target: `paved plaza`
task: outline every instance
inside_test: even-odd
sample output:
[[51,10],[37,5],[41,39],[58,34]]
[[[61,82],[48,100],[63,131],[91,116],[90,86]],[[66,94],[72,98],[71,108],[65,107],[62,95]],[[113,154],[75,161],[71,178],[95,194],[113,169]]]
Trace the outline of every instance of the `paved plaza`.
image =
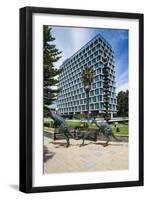
[[94,171],[117,170],[123,170],[128,169],[128,143],[122,142],[110,142],[108,146],[104,147],[105,141],[99,141],[95,142],[91,141],[85,141],[85,146],[79,147],[83,140],[75,140],[71,139],[70,142],[71,145],[67,148],[65,146],[67,141],[63,140],[58,140],[54,141],[54,140],[48,137],[44,136],[44,173],[53,173],[76,172],[83,172]]

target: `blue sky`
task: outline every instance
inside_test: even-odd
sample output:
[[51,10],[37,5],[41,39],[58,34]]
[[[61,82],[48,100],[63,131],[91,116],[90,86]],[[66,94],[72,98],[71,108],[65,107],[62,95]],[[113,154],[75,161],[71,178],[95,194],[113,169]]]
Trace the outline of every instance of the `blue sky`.
[[119,91],[128,89],[128,39],[129,35],[128,30],[112,29],[89,28],[68,27],[58,27],[53,26],[52,29],[52,34],[56,39],[53,43],[57,45],[55,46],[62,51],[62,58],[56,63],[56,67],[59,67],[65,59],[69,58],[71,56],[84,45],[95,36],[100,33],[110,44],[113,47],[115,54],[116,78],[116,92],[120,92]]

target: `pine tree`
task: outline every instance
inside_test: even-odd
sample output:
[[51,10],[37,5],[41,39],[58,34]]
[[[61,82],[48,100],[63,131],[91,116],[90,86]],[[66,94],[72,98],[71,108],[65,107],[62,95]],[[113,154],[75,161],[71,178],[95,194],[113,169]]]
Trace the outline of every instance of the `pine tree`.
[[62,52],[57,49],[55,44],[53,44],[53,41],[56,39],[52,36],[51,31],[52,29],[50,28],[46,25],[44,25],[43,28],[43,73],[44,79],[43,83],[44,101],[44,116],[46,116],[48,112],[48,106],[52,104],[56,99],[59,92],[59,90],[57,89],[53,89],[52,85],[53,86],[56,86],[58,82],[58,81],[56,77],[58,75],[61,73],[61,69],[59,69],[55,68],[54,64],[62,57],[60,55],[61,53]]

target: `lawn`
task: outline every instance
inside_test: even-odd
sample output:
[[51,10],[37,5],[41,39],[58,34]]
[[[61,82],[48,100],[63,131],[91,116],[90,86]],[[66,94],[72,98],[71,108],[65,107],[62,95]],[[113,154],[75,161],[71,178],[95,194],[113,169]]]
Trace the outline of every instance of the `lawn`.
[[[128,125],[127,125],[120,123],[116,125],[118,126],[116,127],[115,128],[113,124],[109,126],[113,127],[112,128],[114,134],[117,135],[122,135],[127,136],[128,134]],[[73,128],[77,126],[83,127],[84,125],[84,123],[83,123],[79,121],[80,122],[76,121],[73,121],[67,120],[67,125],[68,123],[69,127]],[[44,127],[45,132],[46,131],[49,131],[53,132],[54,130],[54,128],[52,128]],[[89,123],[89,127],[92,128],[96,128],[96,125],[91,123]],[[51,120],[45,120],[45,122],[49,122]],[[115,131],[118,129],[116,128],[119,128],[119,132]]]
[[[126,135],[124,136],[128,135],[128,125],[120,124],[119,123],[115,129],[114,125],[112,125],[114,124],[110,125],[112,129],[114,134],[119,135]],[[73,127],[73,128],[77,126],[79,126],[83,127],[84,124],[80,122],[72,121],[67,121],[67,122],[69,126],[69,127]],[[89,125],[90,128],[96,128],[96,125],[91,123]],[[119,132],[115,131],[117,130],[117,128],[119,128]]]
[[128,126],[123,126],[125,127],[119,127],[119,132],[116,132],[116,128],[112,128],[114,135],[122,135],[127,136],[128,134]]
[[53,128],[48,127],[44,127],[44,131],[48,132],[52,132],[53,133],[55,129]]

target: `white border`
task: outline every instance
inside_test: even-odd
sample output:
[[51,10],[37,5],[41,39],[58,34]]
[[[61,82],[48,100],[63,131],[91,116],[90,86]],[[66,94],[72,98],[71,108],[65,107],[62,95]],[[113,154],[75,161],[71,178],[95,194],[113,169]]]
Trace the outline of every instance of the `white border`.
[[[33,70],[33,186],[41,186],[64,185],[75,184],[98,183],[111,182],[130,181],[134,181],[139,179],[139,165],[138,161],[139,151],[139,147],[138,140],[139,142],[138,130],[139,126],[138,121],[138,109],[139,103],[138,99],[139,95],[139,76],[138,78],[139,70],[139,55],[138,51],[139,47],[139,25],[138,20],[132,19],[120,19],[112,18],[92,17],[72,16],[44,14],[34,14],[33,17]],[[56,174],[52,174],[44,175],[43,172],[43,123],[42,124],[43,116],[43,92],[42,88],[43,84],[43,69],[42,65],[43,61],[43,53],[42,49],[43,45],[43,25],[73,26],[86,27],[109,28],[129,29],[129,124],[129,166],[129,170],[115,171],[95,172]]]

